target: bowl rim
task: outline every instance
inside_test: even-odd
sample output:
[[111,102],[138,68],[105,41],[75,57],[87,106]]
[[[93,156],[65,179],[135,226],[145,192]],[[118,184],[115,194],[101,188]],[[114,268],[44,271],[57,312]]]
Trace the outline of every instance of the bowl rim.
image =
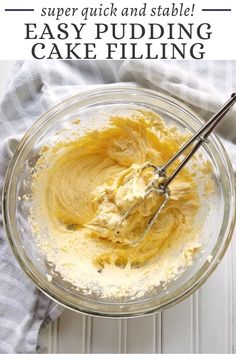
[[[2,196],[2,209],[4,230],[11,248],[16,259],[23,270],[27,275],[41,291],[51,299],[67,308],[74,310],[78,312],[104,318],[121,318],[138,317],[166,309],[184,300],[201,286],[213,272],[222,259],[227,249],[232,237],[236,220],[235,203],[233,203],[233,211],[231,211],[231,219],[228,228],[228,234],[222,248],[214,259],[210,262],[206,271],[186,290],[179,294],[175,297],[168,300],[163,304],[154,306],[148,310],[137,310],[136,313],[131,312],[107,313],[103,311],[96,311],[89,308],[80,308],[68,301],[64,298],[62,299],[49,289],[45,287],[28,266],[19,252],[14,241],[14,235],[11,234],[10,225],[10,221],[8,217],[8,211],[10,202],[8,196],[11,186],[11,179],[14,168],[17,164],[18,157],[20,152],[28,141],[33,133],[47,122],[49,123],[57,113],[69,106],[78,103],[78,100],[84,99],[101,94],[112,94],[123,93],[128,90],[131,94],[136,92],[161,98],[171,103],[176,105],[188,114],[193,115],[199,124],[204,122],[200,116],[181,101],[177,99],[157,91],[135,86],[116,85],[112,86],[100,85],[96,88],[83,90],[77,94],[68,97],[52,107],[40,116],[30,128],[25,133],[14,152],[7,169],[4,182]],[[231,162],[226,151],[219,138],[213,132],[214,142],[215,142],[223,155],[230,178],[230,190],[233,201],[235,201],[235,188],[233,188],[234,182],[234,174]],[[192,280],[199,271],[191,278]]]

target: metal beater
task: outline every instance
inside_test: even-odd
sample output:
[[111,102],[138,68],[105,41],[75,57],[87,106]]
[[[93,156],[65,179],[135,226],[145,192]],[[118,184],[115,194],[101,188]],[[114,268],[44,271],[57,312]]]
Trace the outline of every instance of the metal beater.
[[[232,93],[231,97],[217,113],[198,131],[179,149],[171,159],[162,166],[156,166],[150,163],[148,163],[140,169],[139,174],[145,169],[149,168],[153,169],[154,177],[153,181],[149,182],[145,190],[144,198],[133,206],[123,215],[116,228],[116,233],[119,234],[122,225],[141,203],[142,204],[151,193],[156,193],[164,198],[162,203],[158,207],[149,220],[143,232],[141,233],[139,238],[130,243],[130,245],[135,246],[141,242],[145,238],[157,219],[157,218],[170,198],[170,193],[169,185],[174,179],[186,164],[202,145],[203,143],[207,143],[207,138],[218,125],[224,117],[233,106],[236,100],[236,93]],[[194,142],[195,144],[192,149],[183,159],[172,173],[171,175],[167,177],[166,171]],[[161,182],[157,184],[158,178],[161,178]]]

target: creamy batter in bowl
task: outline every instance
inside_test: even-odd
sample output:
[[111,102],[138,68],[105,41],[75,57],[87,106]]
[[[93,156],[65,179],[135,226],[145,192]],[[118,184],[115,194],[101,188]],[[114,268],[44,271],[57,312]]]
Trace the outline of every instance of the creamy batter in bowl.
[[[132,204],[132,198],[137,196],[137,189],[130,200],[130,190],[134,191],[132,171],[149,159],[158,164],[174,152],[189,133],[197,130],[202,123],[194,112],[171,98],[152,91],[134,88],[108,88],[101,90],[93,90],[66,100],[45,114],[30,130],[23,139],[11,162],[5,183],[4,213],[5,227],[15,255],[25,271],[44,292],[66,306],[83,312],[107,316],[134,316],[162,309],[184,298],[202,284],[222,258],[230,239],[234,223],[235,206],[232,168],[218,139],[213,135],[202,149],[200,154],[181,178],[182,188],[173,185],[173,204],[176,208],[176,200],[180,202],[181,213],[172,208],[163,218],[162,233],[158,232],[138,250],[131,249],[123,236],[124,243],[116,242],[110,232],[113,221],[117,216],[117,206],[122,209],[124,201]],[[164,241],[166,251],[150,256],[168,227],[168,242]],[[158,139],[166,146],[159,158],[155,151],[158,144],[155,138],[161,130],[170,132],[168,136],[161,134]],[[185,240],[180,242],[176,230],[179,224],[182,229],[183,219],[187,219],[185,233]],[[177,192],[187,187],[190,208],[184,212],[186,203]],[[78,204],[74,191],[79,188],[83,195]],[[49,234],[58,235],[48,243]],[[134,145],[134,141],[143,144],[141,149]],[[104,171],[110,167],[112,172],[104,175]],[[145,157],[140,156],[140,151],[146,151]],[[132,182],[118,184],[117,180]],[[97,213],[98,206],[103,208]],[[64,198],[69,196],[69,202]],[[104,228],[109,222],[109,228]]]

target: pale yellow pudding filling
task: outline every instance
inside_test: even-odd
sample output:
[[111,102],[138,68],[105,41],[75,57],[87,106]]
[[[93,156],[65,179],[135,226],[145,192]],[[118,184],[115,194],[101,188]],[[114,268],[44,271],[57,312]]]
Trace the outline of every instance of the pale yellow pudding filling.
[[[31,219],[33,231],[37,237],[39,245],[49,261],[53,263],[64,279],[83,289],[97,290],[104,296],[116,296],[138,292],[138,281],[145,282],[147,290],[178,275],[179,270],[191,264],[194,253],[200,248],[199,235],[201,225],[195,219],[201,205],[198,184],[200,179],[208,194],[212,189],[207,164],[195,158],[194,165],[186,166],[170,186],[170,199],[146,238],[136,246],[131,246],[132,240],[137,239],[163,198],[152,192],[144,202],[145,187],[153,178],[152,170],[146,169],[140,173],[142,167],[148,162],[161,167],[180,147],[187,140],[187,134],[165,124],[161,118],[152,112],[141,109],[127,116],[112,116],[105,128],[94,130],[89,130],[82,135],[69,140],[61,140],[54,145],[43,148],[39,159],[33,172],[33,205]],[[125,222],[120,224],[123,215],[138,202],[138,206]]]

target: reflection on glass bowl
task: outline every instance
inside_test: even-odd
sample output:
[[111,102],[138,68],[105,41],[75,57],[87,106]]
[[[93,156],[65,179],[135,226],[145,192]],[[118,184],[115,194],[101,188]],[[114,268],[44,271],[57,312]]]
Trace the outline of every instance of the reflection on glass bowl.
[[10,244],[19,263],[28,275],[43,292],[66,307],[82,312],[101,316],[114,317],[136,316],[150,313],[161,310],[182,300],[203,284],[222,258],[231,238],[235,220],[235,199],[232,168],[224,149],[217,137],[213,133],[208,142],[201,149],[202,154],[210,161],[213,167],[214,193],[212,200],[214,206],[208,217],[201,235],[204,248],[204,252],[197,255],[193,264],[189,267],[176,279],[168,283],[165,287],[159,286],[138,298],[127,296],[123,298],[103,298],[93,293],[85,295],[81,290],[64,280],[42,254],[39,250],[29,222],[29,215],[32,203],[31,196],[32,177],[30,172],[37,162],[39,155],[40,148],[50,141],[51,143],[58,132],[70,126],[72,121],[79,116],[80,120],[79,129],[100,125],[100,121],[94,117],[102,117],[106,113],[114,112],[121,115],[124,110],[136,110],[142,108],[151,110],[159,115],[167,122],[173,123],[180,129],[187,129],[191,132],[196,131],[202,124],[201,119],[193,112],[181,103],[168,96],[152,91],[139,88],[117,87],[87,91],[70,98],[57,105],[41,117],[26,134],[20,143],[10,163],[5,182],[3,197],[3,207],[4,225]]

